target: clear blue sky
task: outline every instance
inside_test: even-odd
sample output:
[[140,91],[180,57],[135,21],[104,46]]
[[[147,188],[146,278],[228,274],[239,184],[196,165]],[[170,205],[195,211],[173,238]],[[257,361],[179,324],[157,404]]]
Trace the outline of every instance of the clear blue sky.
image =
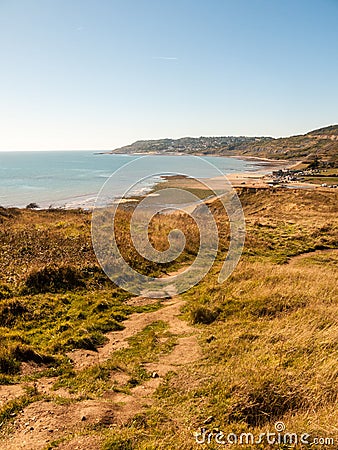
[[69,0],[0,0],[0,149],[110,149],[140,139],[209,135],[256,135],[287,136],[338,122],[338,0]]

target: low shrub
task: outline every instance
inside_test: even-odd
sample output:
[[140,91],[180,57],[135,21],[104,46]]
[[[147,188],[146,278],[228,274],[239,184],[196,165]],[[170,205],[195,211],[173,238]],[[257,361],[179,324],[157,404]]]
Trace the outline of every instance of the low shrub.
[[191,320],[193,324],[210,324],[214,322],[218,317],[220,313],[221,312],[219,308],[213,309],[203,306],[194,306],[190,313],[191,317]]
[[39,293],[54,292],[52,293],[63,292],[79,288],[84,288],[85,284],[82,272],[78,269],[70,266],[56,267],[50,266],[34,272],[30,273],[25,282],[25,287],[28,292],[36,294]]
[[27,313],[27,309],[25,305],[18,299],[8,300],[0,304],[0,326],[4,326],[4,327],[12,325],[26,313]]
[[26,209],[38,209],[39,207],[39,205],[37,204],[38,203],[33,202],[29,203],[26,207]]
[[33,361],[39,364],[46,364],[51,363],[55,361],[53,357],[48,355],[42,355],[38,353],[33,349],[29,346],[24,344],[7,345],[2,343],[0,353],[0,374],[11,375],[18,373],[20,370],[20,366],[21,362],[29,362]]
[[2,348],[0,352],[0,373],[2,374],[9,375],[13,375],[19,372],[20,368],[20,362],[16,360],[9,348]]

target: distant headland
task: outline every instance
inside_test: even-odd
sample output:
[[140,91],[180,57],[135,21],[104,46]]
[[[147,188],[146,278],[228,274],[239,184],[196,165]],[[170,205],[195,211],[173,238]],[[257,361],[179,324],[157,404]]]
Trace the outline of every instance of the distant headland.
[[322,128],[316,129],[305,134],[282,138],[275,138],[262,136],[258,137],[236,136],[200,137],[196,138],[190,137],[185,137],[177,139],[168,138],[155,140],[143,140],[137,141],[129,145],[114,149],[108,153],[119,154],[182,154],[224,156],[245,156],[274,159],[278,159],[297,160],[319,158],[331,162],[337,162],[338,158],[338,125],[333,125]]

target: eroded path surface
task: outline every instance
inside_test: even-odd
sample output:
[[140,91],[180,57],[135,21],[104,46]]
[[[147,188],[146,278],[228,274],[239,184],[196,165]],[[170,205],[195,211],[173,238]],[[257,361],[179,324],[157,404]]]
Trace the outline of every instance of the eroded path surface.
[[[156,376],[130,390],[130,394],[112,391],[107,391],[99,398],[81,401],[64,389],[52,392],[52,386],[58,378],[42,378],[36,381],[35,388],[39,393],[52,397],[34,402],[18,413],[7,429],[2,432],[0,448],[8,450],[45,450],[53,441],[53,448],[66,449],[100,450],[102,444],[100,435],[94,431],[96,427],[119,427],[147,407],[153,403],[153,394],[169,371],[178,371],[200,358],[201,354],[198,342],[198,331],[179,317],[184,301],[178,296],[164,302],[162,308],[153,312],[132,314],[124,323],[125,330],[107,333],[108,342],[96,352],[81,350],[72,351],[68,354],[76,370],[81,370],[106,361],[114,351],[128,347],[128,339],[141,331],[147,326],[156,321],[162,321],[168,323],[170,332],[178,336],[177,343],[171,352],[162,356],[155,362],[145,364],[146,370],[150,373],[156,372]],[[0,403],[23,395],[25,388],[21,385],[0,386]],[[129,376],[121,372],[116,380],[121,386],[125,385]],[[153,299],[134,298],[135,305],[146,302],[153,303]]]
[[[185,322],[176,317],[180,314],[180,310],[185,303],[177,297],[166,302],[162,302],[163,307],[157,311],[146,313],[137,313],[133,314],[124,322],[125,328],[121,331],[110,332],[105,335],[109,341],[104,346],[99,348],[98,351],[78,350],[68,353],[69,358],[72,360],[75,369],[81,370],[94,364],[102,363],[108,359],[112,352],[124,348],[128,347],[128,339],[141,331],[147,326],[156,321],[161,321],[169,323],[171,332],[175,334],[190,333],[195,330]],[[149,299],[150,303],[153,300]]]

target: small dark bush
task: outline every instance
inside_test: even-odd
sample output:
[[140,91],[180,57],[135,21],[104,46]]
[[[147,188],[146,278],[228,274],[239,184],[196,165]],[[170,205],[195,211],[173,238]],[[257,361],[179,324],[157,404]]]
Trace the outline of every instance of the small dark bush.
[[35,209],[39,208],[39,205],[33,202],[31,203],[29,203],[26,207],[26,209]]
[[214,322],[218,317],[220,313],[220,309],[212,309],[202,306],[195,306],[191,311],[191,319],[193,324],[210,324]]
[[12,375],[17,373],[20,369],[20,364],[7,349],[5,349],[1,351],[0,356],[0,372],[1,374]]
[[37,363],[49,363],[54,362],[54,358],[50,356],[42,355],[41,355],[35,351],[30,347],[26,345],[16,345],[12,350],[12,354],[15,359],[22,362],[33,361]]
[[26,362],[31,361],[35,362],[39,364],[46,364],[55,362],[55,360],[52,356],[44,355],[39,354],[27,345],[18,344],[14,345],[4,346],[2,343],[0,353],[0,373],[8,375],[12,375],[18,373],[20,369],[21,362]]
[[105,343],[107,339],[101,332],[95,331],[88,333],[84,330],[81,332],[80,330],[77,334],[73,333],[71,337],[66,337],[58,342],[51,348],[52,352],[56,352],[67,349],[68,350],[75,349],[82,349],[94,351],[97,351],[97,348]]
[[12,218],[19,214],[20,214],[19,210],[14,208],[5,208],[1,206],[0,207],[0,223],[3,223],[4,221],[4,220]]
[[52,267],[46,267],[41,270],[33,272],[27,277],[25,284],[26,289],[31,293],[62,292],[79,288],[85,288],[85,283],[82,274],[80,270],[69,266],[59,267],[60,268]]
[[18,300],[14,300],[8,301],[8,300],[0,305],[0,326],[10,326],[25,313],[27,312],[27,307]]

